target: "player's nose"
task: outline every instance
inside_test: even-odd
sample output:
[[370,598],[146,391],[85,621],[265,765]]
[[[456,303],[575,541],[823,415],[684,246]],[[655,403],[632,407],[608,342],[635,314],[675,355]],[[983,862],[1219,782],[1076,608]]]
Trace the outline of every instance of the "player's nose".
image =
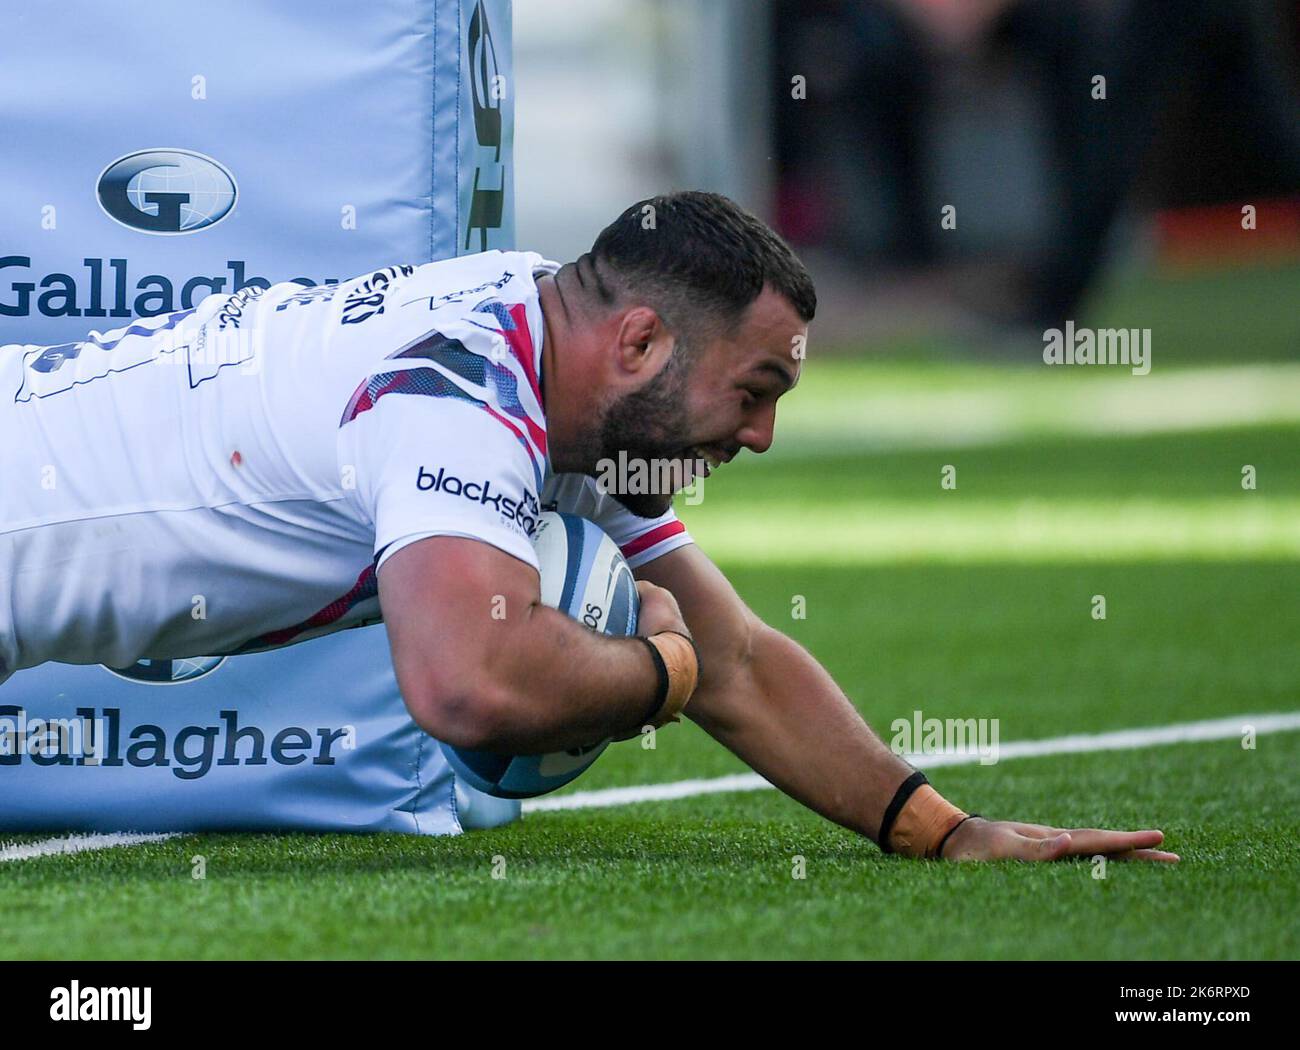
[[771,404],[752,417],[737,433],[736,438],[738,444],[756,453],[761,454],[769,449],[774,439],[775,417],[775,406]]

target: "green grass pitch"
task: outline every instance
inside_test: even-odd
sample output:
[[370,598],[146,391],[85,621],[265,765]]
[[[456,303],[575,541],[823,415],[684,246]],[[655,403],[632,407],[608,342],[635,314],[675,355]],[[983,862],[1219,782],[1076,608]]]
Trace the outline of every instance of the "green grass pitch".
[[[879,730],[901,715],[999,718],[1001,743],[1300,709],[1300,463],[1299,328],[1293,307],[1300,274],[1294,270],[1118,284],[1087,323],[1153,327],[1152,375],[908,358],[817,360],[778,416],[778,449],[725,467],[683,517],[757,611],[812,649]],[[958,804],[986,815],[1069,825],[1162,828],[1181,865],[1109,864],[1102,879],[1088,861],[1047,866],[922,864],[889,857],[770,790],[529,816],[516,826],[444,840],[401,837],[196,835],[127,848],[0,864],[0,956],[8,958],[621,958],[1279,959],[1300,957],[1299,731],[1259,735],[1252,750],[1232,739],[934,769],[931,780]],[[612,747],[575,789],[649,784],[743,772],[743,766],[693,726],[667,729],[652,752],[633,742]],[[957,489],[940,490],[942,466],[956,466]],[[1258,489],[1241,489],[1242,466],[1256,467]],[[206,880],[191,879],[191,857],[206,857]],[[1107,619],[1092,619],[1091,599],[1106,596]],[[798,595],[807,617],[791,616]]]

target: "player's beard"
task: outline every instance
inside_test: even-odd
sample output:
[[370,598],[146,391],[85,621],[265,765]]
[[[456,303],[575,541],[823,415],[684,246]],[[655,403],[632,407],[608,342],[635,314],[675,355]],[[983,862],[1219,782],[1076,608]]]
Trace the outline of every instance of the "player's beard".
[[[691,366],[688,361],[689,353],[679,339],[675,352],[663,369],[645,385],[613,402],[606,411],[600,430],[600,459],[618,464],[621,452],[629,465],[642,461],[651,464],[682,458],[691,444],[688,432],[687,389]],[[661,516],[672,504],[672,492],[629,493],[616,486],[609,492],[621,504],[638,516],[652,518]],[[650,471],[652,477],[661,477],[660,471]]]

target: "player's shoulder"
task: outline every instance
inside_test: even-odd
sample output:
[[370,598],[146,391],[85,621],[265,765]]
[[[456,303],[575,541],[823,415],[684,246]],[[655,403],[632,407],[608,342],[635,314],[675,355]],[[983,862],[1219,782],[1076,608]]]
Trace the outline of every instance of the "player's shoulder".
[[496,250],[421,263],[396,263],[371,269],[352,277],[315,286],[293,281],[281,282],[266,288],[253,285],[234,296],[210,296],[203,304],[205,317],[215,311],[239,311],[257,305],[275,315],[310,317],[346,330],[372,329],[372,319],[401,317],[404,324],[419,324],[418,318],[430,311],[438,312],[442,320],[482,309],[494,302],[532,304],[537,300],[536,276],[555,272],[559,266],[535,252]]
[[344,408],[339,425],[343,428],[364,417],[378,418],[383,404],[419,406],[417,410],[394,413],[406,420],[423,418],[448,428],[448,435],[462,442],[468,439],[467,429],[485,428],[526,451],[536,485],[540,486],[547,457],[547,427],[540,385],[542,320],[533,279],[533,268],[544,261],[537,253],[496,251],[423,265],[404,283],[391,311],[401,316],[383,329],[387,344],[382,359],[373,358]]
[[492,250],[484,252],[425,263],[416,267],[413,282],[426,284],[439,292],[447,303],[471,302],[494,297],[518,301],[537,296],[536,281],[542,275],[556,273],[560,264],[546,259],[538,252]]

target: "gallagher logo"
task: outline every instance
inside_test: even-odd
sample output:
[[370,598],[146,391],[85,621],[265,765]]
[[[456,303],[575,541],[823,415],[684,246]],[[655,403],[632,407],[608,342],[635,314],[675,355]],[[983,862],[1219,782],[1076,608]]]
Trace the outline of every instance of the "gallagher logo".
[[96,194],[101,207],[110,218],[128,228],[149,234],[176,235],[197,232],[215,225],[231,213],[236,203],[238,188],[233,175],[217,161],[200,153],[178,149],[153,149],[134,152],[118,159],[107,166],[97,179]]

